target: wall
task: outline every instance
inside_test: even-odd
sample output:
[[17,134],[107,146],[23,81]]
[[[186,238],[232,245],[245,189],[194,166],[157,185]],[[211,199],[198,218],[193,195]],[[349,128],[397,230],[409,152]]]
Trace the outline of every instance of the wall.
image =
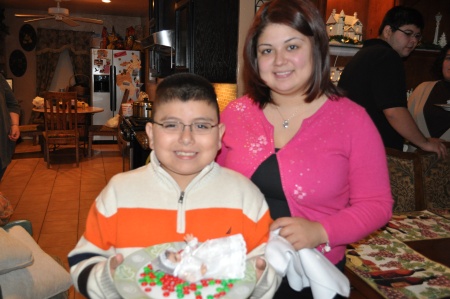
[[[36,58],[34,50],[28,52],[22,49],[18,38],[20,29],[24,23],[24,18],[18,18],[13,15],[17,13],[46,14],[47,11],[14,10],[6,8],[4,24],[8,26],[10,34],[6,36],[5,43],[6,49],[5,53],[7,61],[6,75],[14,80],[14,94],[22,106],[23,114],[21,118],[21,124],[28,123],[31,115],[32,101],[36,96]],[[117,34],[124,38],[126,34],[126,28],[132,26],[136,29],[140,29],[142,35],[148,27],[148,23],[147,19],[106,15],[79,15],[73,14],[73,16],[102,19],[104,21],[103,25],[84,23],[80,23],[80,26],[74,27],[67,26],[64,23],[51,20],[40,21],[28,23],[34,27],[36,31],[39,28],[82,31],[90,31],[101,36],[102,27],[107,27],[108,33],[112,31],[113,26]],[[24,75],[20,77],[16,77],[11,73],[8,62],[10,53],[17,49],[22,50],[26,56],[27,62],[27,69]],[[68,83],[70,78],[73,74],[73,70],[67,66],[67,62],[62,61],[62,66],[57,71],[58,77],[52,82],[52,87],[56,91],[66,82]]]
[[244,1],[240,1],[239,24],[238,52],[238,60],[236,74],[237,72],[237,97],[243,96],[244,89],[241,70],[243,65],[243,49],[247,32],[250,26],[255,13],[255,0],[246,0]]

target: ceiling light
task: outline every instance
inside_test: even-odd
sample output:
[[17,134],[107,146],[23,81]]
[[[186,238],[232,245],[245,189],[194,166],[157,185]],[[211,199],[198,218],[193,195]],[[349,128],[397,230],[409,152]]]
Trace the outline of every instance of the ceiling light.
[[102,2],[106,3],[110,3],[112,1],[110,0],[102,0]]

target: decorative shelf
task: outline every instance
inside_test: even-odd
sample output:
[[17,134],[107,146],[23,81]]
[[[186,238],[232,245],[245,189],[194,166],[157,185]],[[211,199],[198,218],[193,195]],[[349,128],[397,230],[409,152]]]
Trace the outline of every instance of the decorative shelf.
[[362,45],[340,45],[334,44],[330,42],[330,55],[339,56],[354,56],[362,47]]

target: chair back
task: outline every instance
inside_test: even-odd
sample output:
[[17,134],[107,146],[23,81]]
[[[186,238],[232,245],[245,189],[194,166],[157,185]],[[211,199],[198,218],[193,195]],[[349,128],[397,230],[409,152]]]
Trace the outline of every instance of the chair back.
[[47,167],[50,168],[50,156],[49,147],[51,146],[64,145],[72,145],[75,147],[76,165],[79,166],[79,135],[77,113],[77,92],[46,92],[44,96],[44,117],[45,131],[43,132],[45,153],[45,158],[47,162]]
[[424,197],[427,209],[430,210],[450,209],[450,142],[444,142],[447,149],[447,157],[439,159],[435,153],[427,152],[418,149],[417,152],[420,158],[423,174],[422,173],[423,179]]
[[45,129],[47,132],[52,131],[75,131],[78,136],[77,123],[77,92],[46,92],[44,96],[44,117]]
[[425,201],[423,187],[423,174],[422,167],[419,155],[416,153],[402,151],[390,148],[386,148],[388,167],[390,180],[391,190],[394,201],[393,212],[405,212],[421,210],[425,209]]

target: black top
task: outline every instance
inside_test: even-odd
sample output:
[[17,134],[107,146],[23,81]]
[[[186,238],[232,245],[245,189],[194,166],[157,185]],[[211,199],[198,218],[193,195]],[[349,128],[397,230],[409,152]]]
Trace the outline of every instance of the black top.
[[450,113],[446,111],[440,107],[435,106],[434,104],[446,104],[448,99],[450,101],[450,82],[446,81],[440,81],[435,84],[424,106],[423,112],[427,127],[431,137],[438,138],[446,132],[450,127]]
[[270,212],[272,219],[276,219],[280,217],[287,217],[291,216],[290,212],[284,192],[282,186],[278,163],[276,156],[276,154],[272,154],[260,165],[252,176],[251,179],[258,187],[264,195],[269,207]]
[[386,147],[402,150],[404,141],[404,138],[394,130],[387,120],[383,112],[384,109],[396,107],[407,107],[405,73],[402,59],[398,53],[386,42],[380,39],[372,39],[364,42],[363,48],[359,51],[354,56],[345,67],[341,75],[338,86],[345,90],[349,98],[364,107],[376,125]]

